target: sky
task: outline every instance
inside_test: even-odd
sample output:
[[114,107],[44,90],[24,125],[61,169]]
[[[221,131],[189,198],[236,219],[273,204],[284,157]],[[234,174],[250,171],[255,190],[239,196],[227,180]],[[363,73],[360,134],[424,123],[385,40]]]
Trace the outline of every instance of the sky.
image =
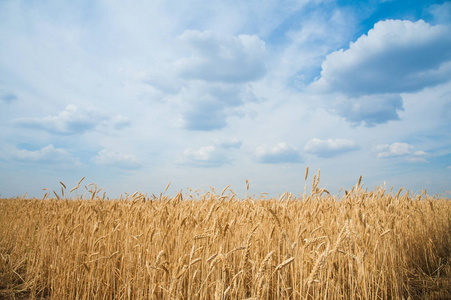
[[[363,187],[371,190],[378,186],[409,189],[413,193],[443,194],[451,190],[451,1],[403,0],[354,1],[350,0],[174,1],[114,1],[108,0],[40,1],[0,1],[0,197],[43,197],[46,188],[60,192],[60,180],[70,189],[85,175],[83,184],[96,183],[111,199],[135,192],[174,195],[180,191],[220,191],[227,186],[240,197],[265,194],[276,197],[287,191],[295,195],[303,194],[305,169],[309,167],[309,186],[316,171],[321,170],[321,186],[336,194],[351,189],[362,175]],[[75,192],[83,196],[84,188]]]

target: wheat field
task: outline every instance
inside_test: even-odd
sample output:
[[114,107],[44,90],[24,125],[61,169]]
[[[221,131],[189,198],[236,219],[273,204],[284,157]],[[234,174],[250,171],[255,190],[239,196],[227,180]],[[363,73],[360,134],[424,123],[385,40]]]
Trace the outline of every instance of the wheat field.
[[308,193],[296,196],[286,193],[279,198],[267,198],[263,195],[239,199],[232,190],[225,188],[222,193],[190,191],[172,196],[148,196],[138,193],[115,200],[106,200],[94,185],[87,186],[89,193],[83,197],[71,197],[63,183],[61,192],[46,195],[45,199],[25,199],[20,197],[0,200],[0,299],[449,299],[451,295],[451,201],[444,197],[400,191],[387,191],[382,186],[369,190],[362,187],[361,182],[341,196],[334,196],[319,187],[319,173],[314,178]]

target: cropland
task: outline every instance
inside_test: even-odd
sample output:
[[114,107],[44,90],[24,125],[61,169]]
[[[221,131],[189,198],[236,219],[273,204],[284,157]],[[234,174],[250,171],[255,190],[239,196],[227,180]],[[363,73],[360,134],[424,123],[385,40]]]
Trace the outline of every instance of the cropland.
[[231,190],[200,192],[191,190],[171,196],[163,194],[149,196],[137,193],[114,200],[106,199],[93,184],[87,187],[88,195],[74,197],[63,188],[58,192],[46,194],[45,199],[28,199],[21,197],[0,200],[0,299],[451,299],[451,201],[444,196],[389,190],[382,187],[364,188],[360,181],[350,190],[338,195],[330,195],[326,189],[319,187],[319,172],[305,193],[295,196],[287,192],[276,198],[269,198],[264,195],[239,197]]

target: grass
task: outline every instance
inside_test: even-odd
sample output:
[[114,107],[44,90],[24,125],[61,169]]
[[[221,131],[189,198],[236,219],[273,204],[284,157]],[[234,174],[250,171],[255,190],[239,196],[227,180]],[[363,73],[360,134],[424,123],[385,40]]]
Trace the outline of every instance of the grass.
[[93,185],[88,199],[68,199],[62,194],[46,200],[17,198],[0,200],[0,299],[306,299],[450,299],[451,292],[451,201],[424,193],[419,195],[401,191],[395,194],[380,187],[370,191],[362,189],[360,182],[342,197],[330,195],[326,190],[318,188],[319,176],[314,178],[311,193],[297,196],[286,193],[279,198],[251,197],[239,200],[234,193],[226,189],[219,195],[213,193],[150,197],[138,193],[116,200],[103,200]]

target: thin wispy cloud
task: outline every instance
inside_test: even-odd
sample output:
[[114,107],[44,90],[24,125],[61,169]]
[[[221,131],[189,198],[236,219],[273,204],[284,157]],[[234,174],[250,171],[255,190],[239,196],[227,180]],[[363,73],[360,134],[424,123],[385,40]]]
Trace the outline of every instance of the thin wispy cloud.
[[236,138],[230,138],[232,139],[227,139],[223,141],[217,143],[220,148],[227,149],[239,149],[242,145],[242,141]]
[[71,154],[65,149],[61,148],[56,148],[51,144],[37,150],[17,149],[13,149],[9,154],[12,159],[22,162],[26,162],[42,164],[55,164],[76,165],[80,164],[79,160]]
[[267,146],[261,146],[256,149],[255,154],[258,162],[265,164],[271,164],[294,163],[299,163],[304,162],[298,150],[292,146],[286,143],[279,143],[276,145],[271,147]]
[[52,115],[39,118],[19,118],[12,121],[13,124],[26,128],[43,130],[50,133],[66,135],[82,134],[87,131],[97,129],[105,129],[109,128],[116,129],[121,129],[129,125],[130,121],[125,117],[119,115],[112,117],[107,116],[94,109],[90,109],[80,108],[74,105],[68,105],[65,109],[56,115]]
[[415,147],[407,143],[396,142],[392,144],[378,145],[376,149],[378,158],[384,158],[403,157],[408,161],[414,163],[424,163],[428,162],[425,157],[427,154],[426,152],[421,150],[415,151]]
[[131,170],[136,169],[140,169],[141,165],[137,160],[135,156],[130,154],[118,153],[110,151],[104,149],[100,151],[93,159],[94,162],[99,165],[115,167],[121,169],[127,169]]
[[315,138],[308,141],[304,148],[304,151],[322,157],[331,157],[348,152],[353,151],[358,149],[360,147],[354,141],[347,139],[331,139],[323,140]]
[[207,168],[216,167],[220,167],[226,164],[230,164],[231,162],[227,155],[225,151],[213,145],[207,145],[209,146],[204,146],[197,149],[188,148],[184,150],[179,159],[178,163],[182,165],[189,166]]

